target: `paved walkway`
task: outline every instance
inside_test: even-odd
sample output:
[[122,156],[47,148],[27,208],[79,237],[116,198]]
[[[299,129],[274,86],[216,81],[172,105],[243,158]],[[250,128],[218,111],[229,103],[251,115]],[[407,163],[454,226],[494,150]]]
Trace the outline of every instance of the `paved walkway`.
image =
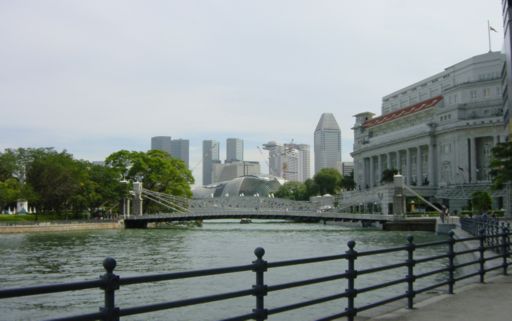
[[455,288],[456,294],[452,295],[444,294],[428,299],[415,305],[415,309],[412,310],[402,309],[380,316],[372,318],[368,321],[480,321],[505,321],[512,320],[512,276],[498,276],[487,280],[485,284],[472,284],[459,288]]

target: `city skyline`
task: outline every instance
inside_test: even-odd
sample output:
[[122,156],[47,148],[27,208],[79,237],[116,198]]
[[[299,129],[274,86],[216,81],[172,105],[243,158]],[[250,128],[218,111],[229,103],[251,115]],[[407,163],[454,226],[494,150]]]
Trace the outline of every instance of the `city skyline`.
[[74,1],[43,3],[36,1],[0,3],[0,30],[10,30],[0,34],[4,49],[0,53],[0,104],[2,111],[0,122],[0,149],[22,147],[54,147],[59,150],[65,149],[80,159],[101,160],[116,150],[149,150],[148,137],[165,134],[190,140],[190,167],[199,182],[201,168],[194,167],[201,159],[201,141],[207,138],[223,142],[232,136],[244,139],[245,159],[264,161],[257,147],[273,139],[285,143],[292,140],[313,146],[315,122],[323,111],[333,113],[342,130],[342,161],[351,161],[353,115],[368,110],[379,115],[383,96],[416,80],[426,77],[468,57],[488,52],[487,19],[498,33],[490,33],[493,50],[502,50],[501,1],[392,1],[384,3],[292,2],[281,1],[250,3],[231,1],[219,3],[156,1],[149,5],[128,1]]

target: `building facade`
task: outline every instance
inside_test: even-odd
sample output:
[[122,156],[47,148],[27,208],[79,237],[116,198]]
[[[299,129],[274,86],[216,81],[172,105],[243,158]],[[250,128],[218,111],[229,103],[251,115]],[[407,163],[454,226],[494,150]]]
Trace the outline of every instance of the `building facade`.
[[213,183],[213,163],[220,163],[219,153],[220,149],[219,142],[212,140],[204,140],[202,148],[203,155],[202,159],[203,169],[203,185],[209,185]]
[[337,122],[332,113],[323,113],[318,123],[314,133],[314,146],[315,168],[315,173],[317,173],[323,168],[334,168],[339,169],[341,162],[341,132]]
[[181,160],[184,162],[187,168],[189,167],[189,140],[181,139],[174,139],[176,140],[171,140],[171,156]]
[[228,138],[226,141],[226,162],[241,161],[245,160],[244,159],[244,143],[242,139],[234,138]]
[[260,166],[259,162],[251,161],[235,161],[227,162],[227,160],[224,164],[218,163],[213,163],[212,167],[213,175],[213,183],[216,183],[231,180],[239,177],[251,175],[254,176],[260,176]]
[[169,136],[156,136],[151,138],[151,150],[158,150],[163,151],[171,155],[171,137]]
[[263,149],[268,151],[269,155],[268,160],[269,172],[269,176],[276,177],[283,177],[283,161],[282,157],[284,154],[284,147],[278,144],[274,141],[270,141],[263,145]]
[[[405,178],[405,183],[423,196],[457,211],[465,207],[475,190],[489,189],[490,182],[489,167],[492,147],[504,139],[503,122],[503,101],[501,85],[501,75],[505,60],[505,55],[495,52],[491,52],[473,57],[456,64],[433,76],[385,96],[382,103],[382,115],[376,118],[373,113],[365,112],[355,115],[353,156],[354,160],[354,180],[360,197],[352,197],[352,201],[362,203],[380,202],[384,211],[390,211],[389,193],[382,191],[382,172],[387,169],[396,169]],[[499,194],[494,196],[499,202]],[[368,193],[373,190],[379,193]]]
[[281,156],[282,168],[282,177],[288,181],[292,181],[303,182],[311,177],[310,172],[310,149],[309,145],[305,144],[297,144],[292,143],[288,144],[284,144],[283,148],[284,152]]

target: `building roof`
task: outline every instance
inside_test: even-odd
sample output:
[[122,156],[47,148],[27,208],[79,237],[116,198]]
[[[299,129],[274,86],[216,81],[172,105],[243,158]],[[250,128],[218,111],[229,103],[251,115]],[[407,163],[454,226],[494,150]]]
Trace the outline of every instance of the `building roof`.
[[321,117],[315,130],[315,131],[324,130],[337,130],[339,131],[340,129],[337,122],[336,121],[334,115],[331,113],[322,113]]
[[414,105],[403,108],[381,116],[374,118],[370,119],[363,124],[363,127],[367,128],[375,126],[413,114],[435,106],[443,99],[443,96],[436,96],[436,97],[423,101]]

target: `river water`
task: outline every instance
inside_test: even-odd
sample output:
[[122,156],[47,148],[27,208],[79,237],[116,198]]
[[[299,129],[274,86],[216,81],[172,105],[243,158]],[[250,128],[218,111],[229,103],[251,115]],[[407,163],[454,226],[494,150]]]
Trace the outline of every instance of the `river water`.
[[[191,270],[247,264],[255,259],[253,252],[256,247],[263,247],[266,252],[264,259],[270,262],[343,253],[347,250],[347,242],[355,239],[357,251],[404,245],[408,234],[412,234],[417,242],[427,242],[439,240],[439,236],[426,232],[386,232],[370,229],[350,228],[338,226],[268,221],[259,221],[248,224],[225,220],[205,222],[201,227],[175,226],[160,229],[80,231],[74,232],[0,235],[0,287],[4,288],[95,279],[104,272],[101,261],[109,255],[117,260],[116,275],[127,276]],[[116,304],[121,307],[163,302],[217,293],[248,289],[254,284],[254,272],[243,272],[229,275],[125,286],[116,293]],[[0,320],[38,320],[75,314],[95,312],[103,303],[102,291],[94,290],[0,300]],[[214,320],[249,313],[254,306],[255,297],[249,297],[124,318],[122,320]],[[264,275],[266,284],[271,285],[345,272],[347,262],[341,261],[330,262],[272,269]],[[343,292],[346,287],[346,280],[341,280],[271,293],[264,299],[267,307],[276,307]],[[270,317],[270,320],[310,320],[343,311],[347,302],[343,299]],[[355,263],[358,268],[401,262],[406,259],[406,252],[398,254],[359,258]],[[361,276],[356,281],[356,288],[381,281],[401,278],[406,275],[406,268],[400,268],[380,274]],[[360,295],[356,298],[356,305],[406,292],[405,285],[399,285],[375,293]],[[421,257],[445,253],[445,248],[418,249],[417,256]],[[444,266],[443,260],[417,266],[417,272]],[[431,283],[434,279],[420,281]]]

